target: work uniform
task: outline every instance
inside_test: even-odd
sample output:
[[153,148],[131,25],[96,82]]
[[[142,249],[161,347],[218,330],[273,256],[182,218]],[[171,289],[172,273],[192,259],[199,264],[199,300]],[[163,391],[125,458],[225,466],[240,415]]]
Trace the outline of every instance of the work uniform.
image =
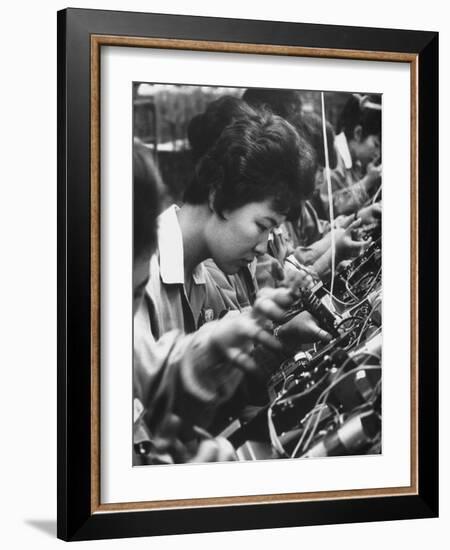
[[245,273],[245,269],[235,276],[227,276],[210,260],[201,263],[195,268],[187,285],[185,281],[183,241],[177,215],[178,207],[173,205],[159,216],[158,249],[150,261],[150,279],[146,287],[146,292],[154,304],[154,318],[152,324],[153,335],[157,338],[174,328],[190,334],[205,323],[220,318],[230,310],[244,310],[251,305],[254,299],[255,290],[250,273]]
[[[242,371],[225,364],[218,350],[211,344],[210,333],[216,323],[209,323],[193,334],[184,335],[179,331],[173,330],[165,334],[156,342],[149,328],[152,322],[151,305],[147,300],[143,301],[134,317],[133,367],[134,449],[133,461],[134,465],[147,464],[167,464],[177,462],[185,462],[187,457],[195,454],[199,441],[193,426],[208,427],[215,415],[216,409],[233,395],[243,376]],[[177,418],[177,434],[170,423],[173,418]]]
[[[227,275],[210,259],[199,264],[194,270],[189,281],[185,282],[183,240],[177,214],[178,207],[172,206],[160,215],[158,233],[158,251],[152,258],[150,264],[150,279],[146,287],[146,294],[153,306],[144,322],[147,332],[151,331],[155,339],[174,329],[187,333],[193,333],[201,327],[201,331],[207,329],[208,325],[232,311],[244,311],[251,307],[255,299],[257,285],[255,280],[253,263],[233,275]],[[230,399],[215,403],[214,418],[211,414],[207,420],[207,428],[214,434],[220,433],[221,429],[226,426],[230,419],[240,415],[247,404],[258,405],[264,404],[267,400],[265,380],[280,362],[279,356],[258,345],[254,351],[258,368],[257,372],[249,373],[238,380],[236,369],[231,369],[229,384],[237,389]]]
[[[241,268],[236,274],[230,275],[225,274],[215,263],[212,259],[208,259],[203,263],[215,285],[215,290],[221,295],[221,303],[223,303],[227,311],[244,311],[250,308],[254,303],[258,286],[255,280],[256,259],[247,267]],[[213,308],[217,299],[210,304]],[[208,300],[211,297],[208,295],[206,304],[209,304]]]
[[[178,207],[173,205],[159,216],[158,239],[158,249],[150,261],[150,278],[146,288],[147,311],[145,315],[139,312],[138,319],[145,333],[152,334],[154,339],[160,338],[167,333],[175,329],[183,333],[193,333],[202,326],[196,341],[203,338],[208,329],[207,325],[231,311],[242,311],[252,305],[254,290],[251,275],[244,270],[235,276],[227,276],[210,260],[201,263],[194,269],[189,284],[185,284],[183,240],[177,214]],[[242,406],[247,394],[242,387],[238,398],[228,407],[222,408],[220,425],[224,423],[223,419]],[[229,380],[225,380],[227,395],[230,387],[238,386],[243,377],[241,371],[233,369],[228,372]],[[216,433],[215,426],[210,425],[213,415],[205,413],[205,419],[208,426]],[[211,367],[203,361],[201,365],[208,369]],[[222,403],[219,399],[214,404],[215,408]],[[180,399],[183,397],[180,391]]]

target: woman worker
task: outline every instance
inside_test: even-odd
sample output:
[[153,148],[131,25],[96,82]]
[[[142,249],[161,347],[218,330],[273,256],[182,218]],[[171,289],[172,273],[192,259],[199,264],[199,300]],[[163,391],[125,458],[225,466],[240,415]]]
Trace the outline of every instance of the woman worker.
[[179,331],[171,331],[156,341],[147,330],[143,318],[151,323],[153,308],[148,296],[144,297],[144,290],[149,278],[149,261],[156,248],[156,219],[158,214],[162,187],[160,178],[144,147],[135,144],[133,155],[134,175],[134,195],[133,301],[134,323],[133,385],[134,403],[134,442],[133,464],[167,464],[177,462],[198,462],[231,460],[235,458],[234,450],[226,440],[212,437],[199,428],[221,403],[229,398],[245,372],[257,368],[249,352],[254,342],[273,349],[279,349],[278,341],[263,329],[267,319],[278,320],[283,316],[285,308],[291,304],[293,297],[287,288],[266,293],[257,299],[252,310],[233,319],[227,318],[209,323],[192,334],[184,335]]
[[[212,259],[220,271],[228,277],[247,270],[254,259],[266,252],[268,238],[272,229],[283,222],[294,200],[301,195],[304,178],[305,160],[300,153],[298,134],[289,123],[277,116],[269,114],[257,114],[250,111],[248,116],[235,118],[224,130],[196,165],[195,174],[185,193],[185,202],[181,208],[171,206],[159,218],[158,251],[150,263],[151,278],[146,290],[155,303],[158,336],[176,327],[190,333],[207,321],[219,318],[232,309],[240,309],[234,286],[222,286],[221,281],[205,267],[205,260]],[[304,338],[329,340],[329,335],[318,327],[308,315],[292,319],[280,328],[278,335],[283,344],[292,345]],[[253,283],[249,273],[248,284]]]

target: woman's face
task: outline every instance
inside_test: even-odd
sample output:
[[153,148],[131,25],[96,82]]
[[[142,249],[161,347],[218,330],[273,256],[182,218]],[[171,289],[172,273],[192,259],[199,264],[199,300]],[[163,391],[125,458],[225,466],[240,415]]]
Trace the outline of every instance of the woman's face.
[[223,217],[218,216],[214,211],[205,228],[205,236],[211,256],[219,268],[227,274],[232,274],[248,264],[257,256],[264,254],[267,249],[267,244],[270,231],[284,221],[285,217],[274,209],[270,200],[249,203],[234,210],[223,212]]
[[364,168],[367,164],[377,159],[380,155],[381,148],[381,144],[379,136],[371,134],[358,140],[353,140],[353,143],[350,144],[350,148],[352,152],[352,156],[361,163]]

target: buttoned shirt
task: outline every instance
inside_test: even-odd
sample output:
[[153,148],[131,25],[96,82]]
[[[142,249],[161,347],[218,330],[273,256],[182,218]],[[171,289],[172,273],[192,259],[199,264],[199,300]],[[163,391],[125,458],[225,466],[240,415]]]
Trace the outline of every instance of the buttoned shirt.
[[[158,217],[158,249],[150,261],[150,278],[146,288],[147,314],[138,321],[156,339],[175,329],[185,333],[192,333],[206,323],[219,319],[228,312],[234,310],[243,311],[253,303],[255,292],[254,278],[249,269],[243,268],[235,275],[225,275],[211,259],[201,263],[195,268],[187,285],[185,281],[183,240],[177,214],[179,207],[172,205]],[[216,396],[213,408],[217,415],[214,420],[214,425],[208,425],[213,433],[218,433],[218,427],[224,425],[225,419],[239,411],[247,399],[247,382],[241,378],[242,373],[235,370],[222,382],[227,388],[227,395],[230,386],[236,387],[238,382],[243,382],[229,402],[222,401]],[[208,424],[212,417],[204,408],[204,419]],[[199,366],[210,368],[203,359]],[[165,372],[167,367],[157,368],[157,372]],[[199,340],[204,337],[199,333]],[[176,399],[177,403],[183,393]]]

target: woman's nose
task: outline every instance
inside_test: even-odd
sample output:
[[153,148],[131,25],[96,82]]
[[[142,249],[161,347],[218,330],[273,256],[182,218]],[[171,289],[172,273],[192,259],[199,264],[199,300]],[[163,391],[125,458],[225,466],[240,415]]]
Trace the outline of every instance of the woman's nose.
[[266,237],[258,242],[255,247],[254,251],[257,256],[261,256],[267,252],[268,238]]

